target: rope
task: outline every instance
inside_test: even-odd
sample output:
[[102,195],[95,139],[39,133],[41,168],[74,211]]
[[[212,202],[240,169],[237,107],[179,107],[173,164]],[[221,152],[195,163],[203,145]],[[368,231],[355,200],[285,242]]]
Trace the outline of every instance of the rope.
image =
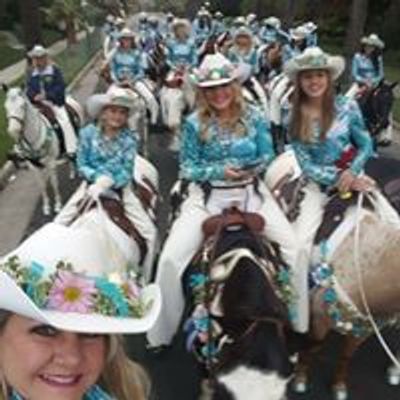
[[372,327],[374,332],[386,354],[391,360],[396,367],[400,370],[400,363],[399,361],[391,350],[388,344],[385,339],[384,339],[379,327],[374,318],[369,307],[365,290],[363,283],[362,271],[361,270],[359,253],[360,245],[360,224],[362,207],[364,195],[361,191],[357,201],[355,232],[354,245],[353,260],[357,273],[359,288],[361,296],[362,304],[365,310],[368,319]]

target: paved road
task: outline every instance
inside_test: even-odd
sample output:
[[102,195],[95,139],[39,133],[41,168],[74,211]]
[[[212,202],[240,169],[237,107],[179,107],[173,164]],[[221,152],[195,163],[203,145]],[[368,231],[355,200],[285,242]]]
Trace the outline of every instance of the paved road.
[[[190,400],[198,398],[199,375],[196,365],[191,358],[183,349],[183,340],[180,335],[171,348],[162,354],[156,355],[149,354],[145,349],[144,337],[127,338],[129,354],[147,367],[152,379],[156,398],[162,400]],[[0,195],[0,255],[14,247],[25,236],[31,233],[46,221],[41,215],[36,186],[27,172],[23,171]],[[351,400],[398,400],[400,396],[400,388],[393,388],[385,384],[384,373],[389,361],[373,337],[356,353],[351,365],[350,385],[351,389]],[[326,348],[316,359],[313,369],[314,373],[310,392],[306,395],[299,396],[289,393],[289,400],[330,400],[329,383],[332,378],[332,372],[338,348],[339,336],[333,335]],[[169,188],[176,177],[176,157],[166,149],[167,140],[165,134],[158,132],[150,137],[151,159],[161,172],[161,190],[166,200]],[[82,83],[75,93],[78,98],[83,99],[96,88],[96,77],[92,72]],[[79,182],[69,181],[64,167],[61,172],[63,182],[62,187],[64,199],[68,197]],[[161,230],[165,232],[168,204],[165,200],[160,206],[159,217]],[[389,331],[386,336],[395,349],[399,347],[398,335]],[[400,144],[395,144],[384,152],[395,157],[400,156]]]

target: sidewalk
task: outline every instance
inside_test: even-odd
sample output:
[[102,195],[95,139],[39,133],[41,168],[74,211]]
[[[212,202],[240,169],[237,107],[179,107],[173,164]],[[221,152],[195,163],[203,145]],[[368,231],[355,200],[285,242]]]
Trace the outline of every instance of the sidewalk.
[[[0,71],[0,82],[8,85],[12,83],[19,78],[24,75],[26,68],[26,60],[24,59]],[[55,43],[48,48],[49,52],[51,56],[55,56],[65,50],[67,46],[67,40],[63,39]],[[78,33],[77,37],[78,41],[83,40],[87,34],[86,30]]]

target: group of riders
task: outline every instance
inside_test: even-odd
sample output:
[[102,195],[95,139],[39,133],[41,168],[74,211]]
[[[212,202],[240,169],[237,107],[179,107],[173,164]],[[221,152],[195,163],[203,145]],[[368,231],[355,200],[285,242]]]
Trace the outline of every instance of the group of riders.
[[[151,70],[157,69],[157,51],[162,47],[165,56],[164,67],[190,81],[196,93],[193,105],[182,118],[182,127],[175,137],[179,145],[179,171],[181,204],[159,254],[154,281],[161,289],[162,311],[147,334],[149,348],[169,345],[177,331],[185,305],[182,281],[185,272],[204,241],[202,226],[207,219],[231,209],[260,214],[264,221],[261,235],[278,245],[282,260],[290,269],[290,283],[295,294],[293,304],[288,305],[290,322],[295,332],[306,333],[310,325],[309,296],[309,270],[315,236],[323,218],[324,210],[329,195],[336,190],[344,198],[358,192],[369,192],[380,198],[380,212],[389,224],[400,226],[398,214],[378,190],[376,182],[363,172],[367,161],[376,156],[373,142],[355,98],[376,88],[384,77],[382,54],[384,43],[375,33],[362,38],[359,51],[354,55],[351,68],[353,84],[346,95],[336,93],[336,83],[346,67],[343,57],[330,55],[318,46],[318,26],[310,21],[286,31],[278,18],[271,16],[260,21],[255,14],[237,17],[228,24],[220,10],[212,13],[206,5],[201,8],[193,21],[176,17],[170,13],[164,18],[142,12],[138,17],[136,30],[128,29],[125,19],[108,15],[104,28],[108,48],[105,59],[111,85],[106,93],[93,95],[88,100],[87,109],[92,122],[81,129],[77,140],[65,107],[65,85],[61,71],[51,60],[47,50],[38,44],[28,55],[32,61],[27,81],[27,95],[34,104],[52,112],[63,133],[66,153],[76,156],[76,166],[83,183],[53,222],[66,226],[72,224],[80,213],[101,199],[117,200],[122,207],[122,216],[133,239],[141,238],[147,250],[141,260],[142,281],[151,282],[158,248],[157,224],[136,194],[134,172],[140,138],[128,121],[135,110],[133,91],[143,98],[149,110],[151,124],[158,121],[158,98],[163,82],[151,82]],[[281,124],[286,133],[285,150],[293,153],[302,175],[301,194],[298,200],[299,212],[290,218],[279,204],[276,187],[271,187],[265,178],[278,156],[273,125],[259,103],[248,101],[243,90],[243,82],[251,77],[256,78],[266,89],[269,81],[283,74],[292,84],[290,103],[285,109]],[[279,61],[264,56],[279,51]]]

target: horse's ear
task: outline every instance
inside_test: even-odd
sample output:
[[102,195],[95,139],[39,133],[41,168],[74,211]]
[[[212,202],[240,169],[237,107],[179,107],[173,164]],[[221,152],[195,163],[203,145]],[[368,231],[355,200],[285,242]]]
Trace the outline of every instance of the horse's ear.
[[2,89],[6,94],[9,88],[7,84],[3,83],[1,85]]

